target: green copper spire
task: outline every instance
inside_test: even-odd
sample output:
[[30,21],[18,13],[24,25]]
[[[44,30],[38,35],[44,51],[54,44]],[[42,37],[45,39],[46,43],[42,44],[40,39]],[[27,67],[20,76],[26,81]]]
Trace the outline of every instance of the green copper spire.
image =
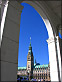
[[29,48],[30,56],[32,52],[31,41],[31,36],[30,38],[30,43]]
[[30,47],[31,45],[31,36],[30,38]]
[[30,36],[30,41],[29,50],[31,50],[32,49],[31,44],[31,38]]

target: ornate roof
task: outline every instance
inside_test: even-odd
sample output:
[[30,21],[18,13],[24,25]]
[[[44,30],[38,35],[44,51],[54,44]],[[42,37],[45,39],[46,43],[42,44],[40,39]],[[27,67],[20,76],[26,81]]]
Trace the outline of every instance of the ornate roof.
[[[35,65],[34,68],[44,68],[48,67],[48,64],[43,65],[45,64],[41,65]],[[26,67],[18,67],[18,71],[20,69],[26,69]]]
[[43,68],[44,66],[44,68],[48,67],[48,64],[43,65],[45,64],[41,65],[35,65],[34,68]]

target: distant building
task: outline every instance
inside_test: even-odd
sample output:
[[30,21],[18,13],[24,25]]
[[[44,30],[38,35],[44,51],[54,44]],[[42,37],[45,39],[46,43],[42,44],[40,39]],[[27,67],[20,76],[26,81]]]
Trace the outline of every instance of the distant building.
[[46,81],[50,81],[50,64],[42,65],[40,65],[40,64],[36,62],[36,59],[35,61],[35,65],[34,62],[34,58],[31,45],[31,41],[30,40],[29,52],[28,50],[27,61],[27,67],[18,67],[18,71],[17,74],[23,76],[29,76],[29,80],[33,78],[37,80],[41,80],[41,81],[45,80]]

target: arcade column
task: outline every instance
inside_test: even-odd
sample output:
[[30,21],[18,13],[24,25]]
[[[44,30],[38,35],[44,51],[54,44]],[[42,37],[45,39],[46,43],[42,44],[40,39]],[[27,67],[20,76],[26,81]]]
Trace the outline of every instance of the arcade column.
[[57,61],[56,52],[55,40],[52,36],[52,38],[50,38],[47,40],[48,44],[49,56],[50,68],[50,77],[52,82],[56,81],[59,82],[58,73]]
[[61,82],[61,56],[60,49],[59,40],[59,36],[56,36],[55,40],[56,48],[56,53],[57,59],[58,71],[59,79]]

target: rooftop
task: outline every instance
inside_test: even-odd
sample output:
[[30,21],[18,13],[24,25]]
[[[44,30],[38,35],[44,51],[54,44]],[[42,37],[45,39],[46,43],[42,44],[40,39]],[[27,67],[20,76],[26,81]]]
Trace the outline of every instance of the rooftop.
[[[41,65],[35,65],[34,68],[43,68],[44,66],[44,68],[48,67],[48,64],[43,65],[45,64]],[[26,67],[18,67],[18,71],[20,69],[26,69]]]
[[45,64],[41,65],[35,65],[34,69],[35,68],[43,68],[44,66],[44,68],[48,67],[48,64],[43,65]]
[[26,67],[18,67],[18,71],[20,69],[26,69]]

